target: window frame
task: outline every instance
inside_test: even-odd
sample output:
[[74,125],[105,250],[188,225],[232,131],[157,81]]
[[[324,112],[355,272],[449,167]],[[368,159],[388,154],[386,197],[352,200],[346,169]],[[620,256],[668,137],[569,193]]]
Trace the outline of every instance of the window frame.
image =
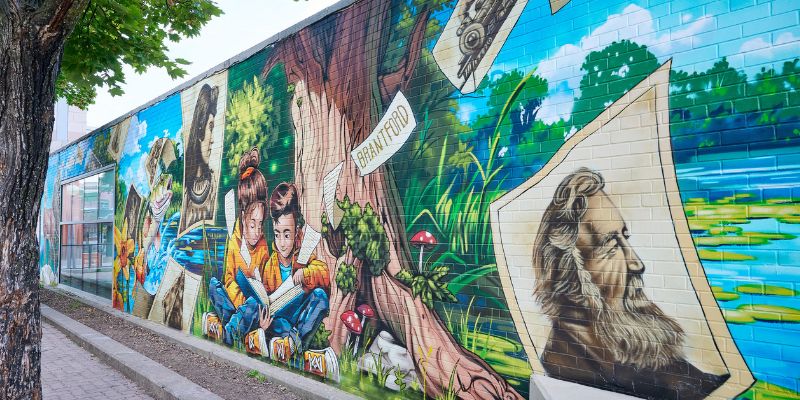
[[[82,220],[86,206],[85,201],[82,200],[83,208],[78,212],[78,216],[72,215],[69,220],[60,220],[58,226],[59,235],[63,236],[64,226],[93,225],[97,231],[95,235],[97,239],[95,243],[83,243],[85,229],[81,229],[81,238],[75,233],[75,243],[64,244],[64,237],[59,237],[58,244],[58,255],[59,259],[57,271],[59,282],[62,282],[65,276],[63,272],[64,263],[62,259],[65,249],[71,257],[76,249],[80,249],[79,263],[83,264],[84,253],[82,249],[93,246],[96,252],[87,254],[90,259],[96,255],[100,263],[97,267],[92,265],[94,260],[88,260],[92,268],[88,269],[82,267],[78,268],[71,266],[68,278],[73,286],[79,278],[81,288],[88,287],[84,289],[97,294],[99,283],[97,279],[92,282],[85,282],[83,278],[85,273],[92,273],[97,274],[101,269],[106,268],[113,270],[113,261],[115,250],[111,241],[112,250],[111,265],[103,266],[103,253],[102,248],[107,245],[100,236],[102,230],[101,225],[108,224],[113,233],[114,217],[116,213],[116,190],[117,180],[115,163],[71,178],[61,182],[59,188],[61,216],[64,212],[64,196],[65,188],[72,183],[96,176],[98,184],[96,196],[97,200],[94,206],[95,220]],[[112,211],[108,218],[100,218],[100,183],[101,179],[100,174],[111,173],[114,178],[111,193],[111,201]],[[80,278],[74,275],[80,270]],[[94,286],[94,290],[89,289]]]

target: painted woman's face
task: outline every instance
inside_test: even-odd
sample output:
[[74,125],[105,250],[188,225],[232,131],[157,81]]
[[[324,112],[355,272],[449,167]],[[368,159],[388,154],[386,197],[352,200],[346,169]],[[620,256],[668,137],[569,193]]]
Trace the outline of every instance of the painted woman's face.
[[264,209],[265,205],[259,204],[251,209],[249,213],[243,213],[242,217],[243,235],[247,243],[250,247],[254,247],[263,236]]
[[206,163],[208,163],[210,158],[211,149],[214,143],[213,139],[214,121],[215,115],[210,113],[204,127],[205,133],[205,139],[201,143],[201,150],[202,156]]
[[290,259],[291,256],[294,250],[296,235],[296,231],[295,218],[293,214],[288,214],[279,217],[274,223],[275,246],[280,254],[284,259]]

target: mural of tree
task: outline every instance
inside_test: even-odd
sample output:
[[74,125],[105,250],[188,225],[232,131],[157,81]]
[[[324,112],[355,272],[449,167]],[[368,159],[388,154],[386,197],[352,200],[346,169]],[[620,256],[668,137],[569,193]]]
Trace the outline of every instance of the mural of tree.
[[594,118],[610,104],[648,75],[658,68],[660,64],[657,58],[645,46],[627,40],[617,41],[599,51],[594,51],[588,54],[582,68],[585,73],[580,83],[581,92],[580,97],[576,98],[572,116],[572,125],[579,129]]
[[[361,2],[350,6],[277,44],[264,69],[266,74],[278,63],[284,64],[289,83],[294,86],[291,114],[295,132],[295,182],[301,192],[301,205],[306,221],[316,229],[321,230],[323,177],[340,162],[345,162],[336,198],[346,197],[363,206],[370,205],[386,233],[388,244],[388,262],[383,269],[370,271],[369,285],[352,294],[340,290],[332,278],[330,315],[324,326],[333,332],[329,340],[336,351],[340,352],[348,333],[337,317],[347,310],[352,310],[358,300],[374,304],[379,321],[410,353],[420,374],[424,371],[427,393],[432,396],[440,395],[451,384],[461,398],[520,398],[518,394],[482,359],[460,347],[437,314],[394,276],[412,264],[403,218],[404,214],[391,166],[385,165],[367,176],[360,176],[349,152],[367,137],[396,93],[408,85],[420,58],[431,9],[425,5],[418,5],[401,55],[391,68],[384,64],[391,42],[387,40],[393,13],[404,11],[392,9],[387,2]],[[321,242],[316,255],[329,264],[334,277],[337,271],[336,245]],[[366,272],[359,262],[357,266],[357,282]]]

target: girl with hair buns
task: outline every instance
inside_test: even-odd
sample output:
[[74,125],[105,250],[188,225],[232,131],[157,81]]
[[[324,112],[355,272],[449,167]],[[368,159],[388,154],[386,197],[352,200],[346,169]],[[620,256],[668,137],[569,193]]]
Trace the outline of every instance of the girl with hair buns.
[[[223,283],[213,276],[210,281],[209,296],[216,313],[206,313],[203,317],[203,332],[208,336],[231,345],[234,339],[240,339],[243,334],[258,329],[260,325],[258,302],[250,296],[246,298],[236,281],[237,274],[241,271],[245,277],[255,279],[265,283],[267,279],[265,266],[270,257],[268,246],[264,237],[263,224],[268,211],[267,204],[268,197],[266,179],[258,168],[260,161],[258,149],[254,148],[242,155],[239,164],[239,181],[237,189],[237,204],[239,212],[233,231],[228,239],[225,251]],[[249,256],[247,261],[243,255],[246,252]]]

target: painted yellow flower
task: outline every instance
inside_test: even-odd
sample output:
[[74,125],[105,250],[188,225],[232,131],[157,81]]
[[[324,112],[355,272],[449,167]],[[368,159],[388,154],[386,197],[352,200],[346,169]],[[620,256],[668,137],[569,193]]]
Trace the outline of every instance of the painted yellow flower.
[[128,280],[130,274],[128,265],[130,256],[134,248],[134,240],[128,237],[128,220],[125,219],[121,232],[115,225],[114,230],[114,243],[116,248],[117,258],[115,261],[118,267],[114,269],[121,269],[124,274],[126,282]]

